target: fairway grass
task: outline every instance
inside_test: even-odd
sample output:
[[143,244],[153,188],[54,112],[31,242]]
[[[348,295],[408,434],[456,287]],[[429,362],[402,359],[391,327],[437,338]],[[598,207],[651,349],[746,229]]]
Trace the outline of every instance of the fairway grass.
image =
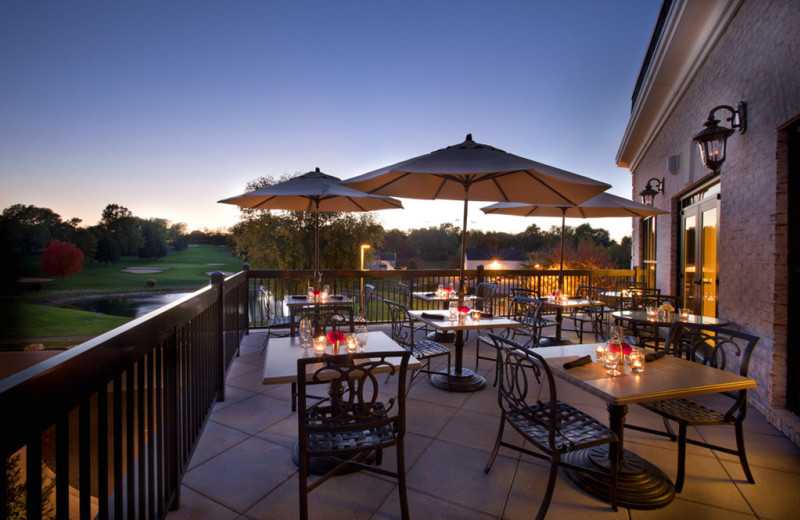
[[[67,277],[63,280],[56,278],[52,281],[44,284],[40,292],[26,294],[26,300],[46,298],[52,294],[74,293],[78,294],[95,293],[109,294],[127,292],[175,290],[198,290],[209,283],[209,271],[237,272],[241,270],[241,263],[226,247],[210,245],[198,245],[157,260],[144,260],[137,257],[123,257],[120,262],[110,264],[92,263],[85,262],[82,272]],[[24,276],[37,278],[48,277],[39,267],[39,257],[26,259]],[[146,268],[167,268],[155,273],[122,272],[130,268],[137,270],[146,270]],[[155,284],[151,288],[146,285],[147,280],[154,280]]]
[[[95,336],[127,323],[132,318],[105,315],[82,311],[49,306],[12,302],[1,302],[0,313],[8,319],[4,319],[0,350],[14,350],[19,349],[32,342],[43,343],[47,347],[62,347],[66,344],[78,344],[85,340],[84,336]],[[62,339],[76,337],[81,338],[76,340]]]

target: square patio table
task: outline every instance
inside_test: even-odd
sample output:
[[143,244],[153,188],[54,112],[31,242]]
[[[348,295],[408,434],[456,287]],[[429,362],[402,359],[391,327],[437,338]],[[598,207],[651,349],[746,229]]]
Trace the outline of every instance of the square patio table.
[[[458,296],[457,291],[448,291],[448,296],[440,296],[433,292],[412,292],[414,298],[427,302],[437,302],[439,310],[444,310],[444,306],[445,302],[458,302]],[[441,330],[436,330],[428,335],[428,339],[438,342],[449,343],[455,341],[455,333]],[[470,301],[482,299],[473,295],[464,295],[464,300],[465,304]]]
[[570,298],[566,300],[557,300],[551,297],[545,297],[543,300],[545,304],[556,308],[556,329],[555,336],[549,337],[543,337],[540,341],[540,347],[562,345],[573,343],[567,338],[562,336],[562,331],[563,313],[564,309],[573,309],[590,306],[593,303],[589,300],[585,299]]
[[[665,506],[673,500],[675,493],[674,484],[661,470],[648,461],[624,449],[624,424],[629,404],[753,388],[757,385],[754,379],[671,356],[667,356],[646,364],[643,374],[631,374],[629,368],[623,376],[609,376],[601,365],[596,362],[596,347],[600,344],[582,344],[550,347],[536,350],[547,362],[555,376],[606,401],[609,414],[609,426],[619,437],[618,460],[618,481],[617,499],[620,506],[638,509],[652,509]],[[608,445],[572,452],[564,457],[565,462],[581,467],[607,469],[610,455]],[[608,501],[608,477],[603,478],[565,467],[565,472],[578,487],[598,498]],[[562,365],[585,355],[591,355],[593,362],[580,367],[565,369]]]
[[[262,381],[264,385],[274,384],[297,383],[297,360],[308,357],[312,358],[317,357],[312,347],[302,348],[299,337],[271,337],[266,348]],[[405,349],[381,331],[370,331],[367,343],[365,347],[365,352],[405,351]],[[324,457],[312,457],[309,471],[314,474],[324,475],[333,467],[338,464],[338,460]],[[421,363],[411,355],[408,365],[408,370],[417,370],[422,367]],[[299,463],[299,452],[296,444],[292,456],[294,463]],[[313,364],[309,367],[315,369],[322,365]],[[377,369],[376,373],[389,371],[385,369]],[[329,346],[325,353],[331,354],[331,347]],[[373,454],[368,460],[374,460]],[[341,354],[345,347],[340,347]],[[341,474],[350,472],[346,471]]]
[[307,295],[287,295],[285,298],[285,304],[289,307],[290,317],[290,335],[296,336],[296,322],[295,317],[298,311],[304,308],[312,307],[333,309],[335,311],[348,313],[350,331],[354,331],[354,311],[353,306],[354,300],[348,296],[334,294],[329,296],[324,300],[321,298],[310,300]]
[[483,377],[469,369],[463,367],[463,350],[464,342],[463,331],[471,330],[517,327],[522,325],[518,322],[501,316],[482,317],[478,321],[468,317],[450,321],[449,316],[449,310],[434,310],[424,311],[417,310],[408,312],[412,317],[440,331],[456,333],[454,344],[455,350],[455,366],[451,367],[449,375],[436,374],[431,377],[431,384],[441,389],[462,392],[471,392],[485,388],[486,382]]

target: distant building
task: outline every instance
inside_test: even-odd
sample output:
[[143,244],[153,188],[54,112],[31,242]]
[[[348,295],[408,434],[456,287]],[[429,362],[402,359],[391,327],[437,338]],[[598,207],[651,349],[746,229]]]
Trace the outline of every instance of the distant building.
[[392,270],[396,269],[396,253],[388,253],[376,252],[373,256],[371,262],[364,267],[370,270]]
[[477,265],[483,265],[484,269],[489,270],[498,270],[521,269],[523,268],[522,264],[527,260],[525,253],[519,250],[513,249],[497,249],[475,248],[466,248],[466,264],[465,268],[468,270],[477,269]]

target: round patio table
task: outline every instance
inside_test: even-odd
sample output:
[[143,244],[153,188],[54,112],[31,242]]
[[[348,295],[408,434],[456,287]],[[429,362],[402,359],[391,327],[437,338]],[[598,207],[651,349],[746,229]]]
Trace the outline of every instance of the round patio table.
[[681,316],[679,312],[661,312],[656,315],[649,315],[645,310],[624,310],[620,311],[612,311],[611,316],[617,320],[627,320],[665,327],[670,327],[673,323],[678,322],[715,326],[726,326],[730,324],[729,320],[713,317],[690,314],[685,318]]

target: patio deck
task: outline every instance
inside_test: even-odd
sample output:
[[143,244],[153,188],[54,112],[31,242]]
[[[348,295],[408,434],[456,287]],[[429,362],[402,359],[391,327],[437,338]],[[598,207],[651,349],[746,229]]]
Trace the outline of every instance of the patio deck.
[[[168,514],[168,520],[287,519],[297,518],[297,470],[291,459],[297,425],[289,403],[289,385],[261,385],[263,358],[259,353],[263,335],[258,332],[245,337],[227,380],[227,400],[216,405],[183,480],[180,509]],[[410,511],[412,518],[453,519],[531,518],[538,509],[549,469],[544,461],[503,449],[488,476],[483,470],[497,433],[499,412],[494,387],[473,393],[450,393],[432,387],[424,377],[418,378],[408,395],[406,459]],[[751,408],[746,421],[746,445],[756,484],[747,483],[736,457],[689,445],[685,488],[668,507],[651,511],[622,509],[615,513],[608,505],[582,492],[561,471],[548,514],[549,518],[624,518],[628,519],[695,518],[735,520],[748,518],[775,519],[797,518],[800,505],[800,450]],[[394,482],[373,474],[356,473],[334,478],[310,494],[310,516],[316,519],[399,519],[398,495]],[[625,446],[659,466],[673,479],[676,472],[677,446],[666,439],[626,429]],[[604,421],[608,420],[604,402],[559,380],[559,397]],[[729,446],[733,443],[733,428],[714,427],[702,429],[702,434]],[[630,406],[629,423],[659,425],[661,420],[637,406]],[[465,347],[465,366],[474,367],[474,333]],[[393,456],[385,453],[384,464],[392,464]],[[490,372],[490,364],[482,361],[483,372]],[[698,430],[690,429],[690,436],[699,436]],[[506,438],[516,435],[507,427]]]

